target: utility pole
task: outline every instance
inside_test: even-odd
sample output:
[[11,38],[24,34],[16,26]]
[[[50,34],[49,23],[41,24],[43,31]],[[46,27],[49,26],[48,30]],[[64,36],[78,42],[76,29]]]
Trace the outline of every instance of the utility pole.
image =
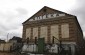
[[7,35],[7,41],[8,43],[8,38],[9,32]]

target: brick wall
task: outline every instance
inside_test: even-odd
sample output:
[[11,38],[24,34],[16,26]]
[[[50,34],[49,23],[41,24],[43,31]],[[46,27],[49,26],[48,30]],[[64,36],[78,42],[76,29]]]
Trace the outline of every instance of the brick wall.
[[[31,34],[30,38],[33,39],[34,38],[33,35],[33,28],[37,27],[38,29],[38,37],[41,37],[40,34],[42,31],[41,32],[41,27],[45,26],[46,28],[47,26],[47,32],[46,30],[47,34],[47,41],[46,39],[47,43],[50,42],[51,43],[52,42],[52,38],[51,33],[52,32],[51,27],[51,26],[55,25],[53,26],[57,25],[58,27],[58,33],[59,31],[58,35],[59,39],[66,42],[66,41],[71,42],[78,42],[76,41],[80,38],[82,39],[82,33],[81,30],[80,30],[78,25],[77,22],[76,18],[74,16],[70,17],[72,16],[69,17],[69,16],[65,17],[59,17],[47,19],[39,20],[34,21],[30,21],[24,24],[23,25],[23,39],[27,38],[26,37],[26,29],[29,28],[31,29]],[[69,26],[69,32],[70,33],[66,34],[70,36],[67,38],[62,38],[62,31],[61,26],[64,24],[68,24]],[[80,32],[79,35],[80,35],[78,38],[78,33],[76,32]],[[31,39],[30,41],[32,41]],[[55,28],[55,30],[56,30],[56,29]],[[67,29],[66,28],[66,30],[67,30]],[[57,34],[57,33],[56,32],[56,34]],[[50,41],[49,42],[49,40],[50,40]],[[81,37],[80,37],[80,36],[81,36]]]

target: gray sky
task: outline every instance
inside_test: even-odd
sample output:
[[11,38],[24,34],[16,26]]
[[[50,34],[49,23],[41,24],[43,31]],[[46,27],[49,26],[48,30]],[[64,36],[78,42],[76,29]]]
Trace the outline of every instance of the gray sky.
[[0,0],[0,38],[2,39],[6,39],[7,37],[8,32],[9,34],[9,38],[13,38],[11,37],[16,36],[22,37],[22,23],[35,13],[43,7],[46,6],[59,10],[67,13],[72,14],[77,16],[80,24],[83,31],[85,37],[85,21],[84,23],[85,18],[84,20],[85,14],[85,5],[84,7],[85,3],[85,0]]

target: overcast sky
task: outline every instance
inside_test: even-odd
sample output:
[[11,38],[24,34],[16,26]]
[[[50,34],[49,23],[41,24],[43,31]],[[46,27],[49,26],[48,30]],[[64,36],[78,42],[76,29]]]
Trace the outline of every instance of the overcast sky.
[[22,23],[35,13],[43,7],[46,6],[59,10],[70,14],[76,15],[78,19],[84,34],[85,37],[85,18],[84,20],[85,16],[85,5],[84,7],[85,3],[85,0],[0,0],[0,37],[1,39],[5,39],[6,41],[8,32],[9,34],[9,39],[13,37],[13,36],[17,36],[22,37]]

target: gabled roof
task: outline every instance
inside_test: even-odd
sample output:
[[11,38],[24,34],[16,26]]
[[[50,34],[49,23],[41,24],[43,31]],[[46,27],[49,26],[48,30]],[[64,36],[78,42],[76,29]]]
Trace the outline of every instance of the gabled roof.
[[[24,22],[22,24],[26,23],[28,21],[34,17],[39,15],[43,15],[47,9],[48,11],[49,10],[53,12],[57,12],[65,14],[70,16],[74,16],[75,15],[68,14],[64,12],[58,10],[45,6],[36,13]],[[48,13],[50,11],[47,12]],[[42,12],[43,12],[43,13],[42,14]],[[50,13],[51,13],[52,12],[50,12]]]

